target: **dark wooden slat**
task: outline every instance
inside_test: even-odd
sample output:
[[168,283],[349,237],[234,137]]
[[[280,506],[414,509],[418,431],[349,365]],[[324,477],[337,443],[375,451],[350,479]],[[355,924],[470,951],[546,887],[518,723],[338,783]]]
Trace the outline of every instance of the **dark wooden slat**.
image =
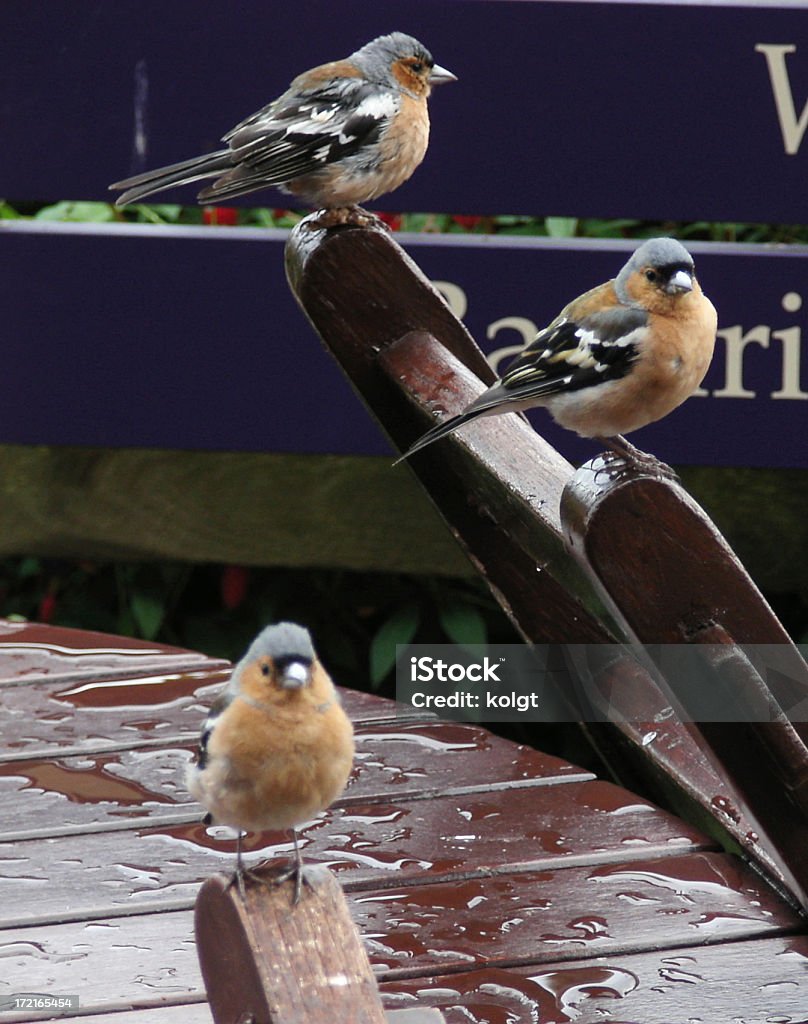
[[[388,887],[414,881],[449,879],[569,865],[617,863],[627,860],[677,855],[711,846],[698,831],[636,796],[602,781],[499,792],[440,797],[428,800],[361,804],[335,809],[299,831],[304,858],[330,866],[347,889]],[[0,924],[77,916],[98,916],[122,904],[158,909],[161,903],[186,897],[200,880],[218,870],[231,871],[234,864],[234,841],[211,837],[201,823],[113,832],[96,835],[0,843],[0,868],[4,877],[20,881],[10,887],[1,911]],[[289,857],[292,843],[285,835],[266,833],[248,836],[243,846],[252,864],[266,857]],[[54,877],[53,864],[59,864],[58,877]]]
[[459,795],[466,791],[489,789],[500,790],[525,786],[576,783],[593,779],[593,774],[565,760],[501,738],[476,725],[441,721],[428,724],[403,724],[395,728],[359,726],[356,735],[358,771],[346,794],[349,803],[358,800],[401,800],[406,796],[423,798],[449,791]]
[[187,749],[167,748],[123,751],[118,753],[12,762],[0,765],[0,837],[7,840],[10,832],[18,837],[34,830],[43,835],[58,833],[70,826],[90,832],[92,826],[111,823],[126,827],[137,827],[138,821],[180,809],[198,812],[198,806],[184,788],[184,771],[192,756],[190,744]]
[[353,894],[354,919],[366,937],[372,961],[388,977],[422,976],[439,971],[468,970],[483,963],[536,964],[706,943],[737,941],[779,933],[803,931],[804,921],[796,912],[786,907],[764,882],[738,859],[724,854],[690,854],[664,859],[483,878],[389,891]]
[[[4,967],[0,990],[0,1000],[5,992],[47,992],[78,995],[82,1010],[106,1004],[146,1003],[163,998],[204,998],[204,989],[197,959],[193,933],[193,917],[191,909],[181,912],[125,917],[109,921],[84,922],[30,929],[0,931],[0,944]],[[53,987],[58,979],[58,990]]]
[[18,623],[0,619],[0,686],[35,682],[45,678],[58,678],[64,682],[105,678],[123,678],[157,672],[214,670],[223,668],[226,662],[192,651],[137,639],[32,623]]
[[408,1006],[416,996],[419,1004],[437,1006],[444,1011],[447,1024],[487,1024],[492,1021],[539,1021],[543,1024],[565,1024],[572,1020],[587,1024],[603,1021],[650,1024],[693,1024],[704,1021],[710,1024],[805,1024],[808,1004],[808,939],[804,936],[737,943],[729,946],[696,947],[567,963],[505,970],[492,968],[456,974],[380,983],[388,1007]]
[[[604,659],[595,658],[599,648],[589,648],[590,666],[589,692],[593,705],[601,714],[604,708],[611,708],[616,739],[609,738],[613,749],[617,746],[617,764],[627,763],[620,759],[621,746],[625,748],[631,765],[641,759],[646,761],[651,772],[642,779],[647,784],[657,779],[665,802],[689,820],[698,823],[711,834],[724,834],[723,845],[751,848],[750,837],[754,836],[757,822],[739,802],[732,786],[697,742],[695,734],[676,716],[669,697],[663,694],[644,666],[629,656],[612,649],[606,651]],[[754,847],[755,856],[772,878],[781,878],[777,863],[760,845]],[[599,727],[594,725],[598,738],[604,737]]]
[[3,695],[0,725],[5,738],[5,752],[12,755],[28,757],[59,753],[59,748],[97,750],[133,745],[140,740],[154,741],[163,734],[171,741],[180,733],[190,738],[198,735],[208,702],[229,676],[229,667],[207,672],[173,672],[168,666],[163,670],[156,667],[155,675],[120,678],[108,674],[88,681],[57,679],[6,688]]
[[[674,482],[639,474],[629,468],[616,473],[598,459],[577,470],[563,496],[562,513],[564,529],[574,550],[598,573],[599,586],[612,608],[619,598],[620,619],[629,633],[647,643],[685,643],[707,624],[718,621],[740,644],[792,645],[791,640],[718,530],[692,498]],[[805,679],[806,667],[796,655],[790,661],[797,679]],[[631,598],[630,585],[642,579],[645,599]],[[660,544],[663,529],[668,543]]]
[[[31,838],[31,830],[41,836],[91,830],[99,826],[139,828],[145,819],[169,816],[175,811],[188,812],[187,821],[201,819],[202,811],[185,790],[184,774],[193,755],[195,741],[184,746],[127,750],[108,754],[92,754],[0,763],[0,840]],[[568,762],[501,739],[476,726],[457,723],[404,724],[397,726],[360,727],[357,732],[356,768],[339,805],[419,797],[450,791],[505,789],[528,785],[586,781],[594,776]]]

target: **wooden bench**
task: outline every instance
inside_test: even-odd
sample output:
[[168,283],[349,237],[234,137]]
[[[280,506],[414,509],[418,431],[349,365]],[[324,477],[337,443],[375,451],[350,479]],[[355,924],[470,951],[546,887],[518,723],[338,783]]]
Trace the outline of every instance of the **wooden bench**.
[[[346,691],[360,734],[359,770],[335,812],[304,831],[308,854],[331,865],[343,883],[390,1009],[433,1004],[451,1023],[490,1019],[691,1021],[790,1020],[805,1014],[805,869],[805,729],[786,721],[685,725],[668,716],[671,702],[689,703],[672,680],[605,647],[623,639],[704,646],[706,667],[743,701],[779,708],[803,697],[805,671],[780,627],[710,523],[679,489],[628,475],[616,482],[597,460],[574,475],[569,464],[521,422],[479,424],[412,465],[462,546],[529,641],[599,644],[611,653],[590,668],[596,702],[626,713],[586,725],[590,737],[626,782],[682,809],[699,829],[561,760],[510,745],[473,726],[437,722]],[[307,435],[312,408],[337,407],[340,423],[362,415],[296,336],[308,331],[264,272],[286,240],[282,233],[190,234],[186,230],[3,223],[14,352],[2,396],[3,551],[186,558],[468,571],[437,531],[426,528],[406,470],[393,471],[373,441]],[[134,1024],[209,1019],[192,945],[191,906],[198,882],[229,862],[233,851],[205,833],[180,784],[210,686],[223,680],[229,666],[195,654],[98,636],[7,624],[0,642],[2,709],[7,899],[2,912],[0,994],[79,991],[77,1021]],[[505,4],[478,0],[461,6],[466,38],[504,40],[491,69],[510,105],[491,105],[489,75],[471,74],[455,111],[491,111],[468,154],[466,117],[447,117],[425,165],[401,201],[407,209],[493,208],[492,179],[520,209],[565,210],[594,214],[788,220],[799,188],[799,126],[788,129],[787,100],[766,75],[782,57],[795,30],[793,12],[670,5]],[[200,25],[190,0],[144,20],[140,0],[104,5],[20,4],[19,61],[5,62],[8,143],[0,160],[0,192],[13,197],[102,196],[131,153],[119,112],[136,100],[135,121],[143,129],[149,87],[156,97],[149,163],[196,146],[218,118],[208,99],[221,103],[223,129],[244,113],[242,79],[264,77],[267,37],[294,36],[300,12],[255,6],[245,21]],[[380,231],[297,235],[288,264],[297,296],[399,448],[418,436],[436,409],[457,410],[490,376],[490,368],[426,281]],[[771,273],[766,300],[788,323],[738,318],[724,340],[727,366],[713,392],[749,399],[748,352],[780,356],[760,374],[780,429],[800,400],[798,295]],[[612,61],[604,32],[630,37],[640,13],[646,39],[666,42],[648,61],[701,111],[671,135],[672,155],[659,150],[658,97]],[[538,40],[574,37],[590,88],[550,90],[540,123],[523,80]],[[294,549],[277,492],[333,499],[336,475],[349,529],[307,530],[306,552]],[[545,269],[598,264],[607,254],[595,245],[541,242],[499,253],[498,288],[516,263]],[[288,363],[285,413],[267,436],[262,404],[244,401],[245,388],[263,388],[265,310],[279,323],[273,356]],[[734,174],[737,151],[747,152],[748,126],[726,119],[728,88],[754,121],[769,187],[761,213],[755,174]],[[759,283],[762,254],[717,246],[704,253],[734,295],[751,295],[744,273]],[[441,60],[458,44],[456,10],[404,4]],[[576,176],[556,173],[580,159],[580,137],[552,127],[573,122],[599,132],[600,170],[583,191]],[[627,175],[623,121],[628,99],[635,105],[639,155],[650,162],[641,199]],[[750,667],[740,644],[772,644],[784,653],[771,690]],[[306,13],[345,53],[356,44],[353,19],[334,27],[326,0],[313,0]],[[223,334],[208,329],[226,305],[228,332],[243,341],[226,394],[219,388]],[[794,580],[804,519],[798,498],[781,579]],[[209,96],[191,118],[176,77],[197,82],[212,74]],[[568,50],[550,46],[542,61],[549,81],[566,80]],[[211,495],[222,495],[223,529],[198,540]],[[75,126],[58,162],[40,160],[42,136],[65,140],[65,124]],[[755,430],[740,457],[768,466],[769,442]],[[768,253],[765,262],[799,276],[805,253]],[[230,493],[250,480],[249,515],[232,515]],[[421,252],[442,280],[452,243]],[[605,96],[610,73],[614,92],[596,123],[587,118],[594,90]],[[239,77],[209,59],[215,48],[240,54]],[[67,348],[74,358],[59,376],[40,373]],[[378,17],[372,4],[352,4],[356,24]],[[731,40],[721,65],[710,59],[715,36]],[[496,246],[467,244],[463,256],[479,261]],[[548,136],[562,145],[551,168],[544,161]],[[113,61],[98,62],[110,37],[121,40]],[[193,296],[186,304],[166,305],[165,292]],[[322,446],[343,456],[323,469]],[[169,535],[153,530],[176,508]],[[742,851],[744,859],[720,851],[715,838]],[[357,469],[355,450],[378,456]],[[791,475],[792,497],[804,491],[804,480]],[[216,423],[198,413],[214,403]]]

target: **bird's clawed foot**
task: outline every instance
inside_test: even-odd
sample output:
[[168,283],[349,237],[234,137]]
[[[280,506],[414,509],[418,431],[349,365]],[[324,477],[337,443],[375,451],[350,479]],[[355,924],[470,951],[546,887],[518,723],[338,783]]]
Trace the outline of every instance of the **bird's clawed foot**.
[[290,828],[294,846],[294,858],[287,865],[262,868],[258,870],[245,868],[242,859],[242,835],[240,831],[237,837],[237,865],[236,870],[227,883],[225,890],[236,884],[243,902],[246,902],[246,889],[245,878],[249,878],[253,883],[273,888],[286,882],[291,878],[295,879],[292,906],[299,904],[303,883],[307,884],[314,892],[316,888],[316,866],[309,869],[302,862],[296,829]]
[[243,868],[234,872],[225,886],[225,891],[235,884],[244,903],[247,891],[246,878],[252,884],[264,886],[271,889],[286,884],[290,879],[294,879],[294,887],[291,905],[296,906],[300,901],[303,885],[308,886],[312,891],[316,891],[317,871],[316,866],[310,867],[292,861],[288,864],[254,870]]
[[390,232],[390,227],[373,214],[355,205],[342,207],[336,207],[322,210],[304,222],[308,229],[325,229],[342,226],[381,227]]
[[242,902],[246,902],[246,889],[245,878],[256,884],[265,884],[265,880],[254,871],[239,865],[230,877],[225,887],[225,891],[229,890],[233,885],[237,886]]
[[633,445],[620,435],[597,439],[609,449],[611,456],[604,459],[607,468],[613,479],[619,479],[626,475],[627,469],[632,468],[647,475],[673,482],[679,482],[679,478],[673,469],[668,465],[649,453],[645,452]]

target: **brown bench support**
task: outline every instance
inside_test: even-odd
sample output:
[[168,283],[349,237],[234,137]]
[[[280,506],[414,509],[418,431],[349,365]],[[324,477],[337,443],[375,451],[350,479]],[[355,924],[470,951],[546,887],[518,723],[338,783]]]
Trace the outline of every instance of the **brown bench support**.
[[195,923],[197,949],[210,1007],[216,1024],[323,1024],[324,1020],[358,1024],[441,1024],[444,1018],[439,1011],[424,1008],[384,1012],[370,963],[339,883],[327,868],[309,866],[299,903],[292,907],[293,882],[268,886],[248,879],[245,902],[224,875],[211,876],[202,886],[196,900]]

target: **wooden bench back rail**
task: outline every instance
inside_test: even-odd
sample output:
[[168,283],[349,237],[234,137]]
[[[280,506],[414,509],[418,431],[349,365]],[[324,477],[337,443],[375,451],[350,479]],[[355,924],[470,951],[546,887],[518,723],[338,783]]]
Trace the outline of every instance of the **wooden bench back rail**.
[[[779,645],[784,663],[773,688],[753,672],[735,673],[740,701],[746,692],[777,706],[777,693],[788,707],[808,691],[808,671],[790,639],[712,522],[679,486],[593,460],[577,472],[518,416],[504,416],[476,422],[412,458],[411,468],[523,636],[530,642],[679,644],[740,645],[744,643]],[[471,338],[418,269],[383,229],[310,230],[305,223],[294,232],[287,247],[287,273],[294,293],[316,330],[395,445],[402,451],[435,420],[460,411],[491,379],[491,371]],[[673,678],[660,682],[629,657],[614,659],[598,678],[610,701],[621,700],[626,720],[591,730],[608,754],[613,743],[630,750],[632,767],[651,780],[660,777],[711,814],[720,827],[804,905],[808,905],[808,868],[802,855],[808,836],[804,791],[808,768],[805,728],[786,721],[660,725],[672,700],[688,714],[687,694],[678,692]],[[655,742],[647,744],[649,722],[656,730]]]

